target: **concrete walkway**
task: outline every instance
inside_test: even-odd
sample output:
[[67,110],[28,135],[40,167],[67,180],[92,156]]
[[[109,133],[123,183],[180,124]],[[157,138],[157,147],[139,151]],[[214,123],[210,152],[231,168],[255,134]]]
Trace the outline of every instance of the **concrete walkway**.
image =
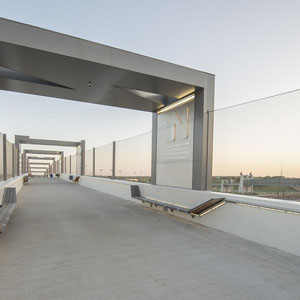
[[286,299],[299,299],[300,291],[300,258],[275,249],[253,243],[231,235],[172,217],[115,197],[104,194],[57,179],[35,179],[22,189],[18,197],[18,206],[4,234],[0,235],[0,299],[10,300],[99,299],[139,299]]

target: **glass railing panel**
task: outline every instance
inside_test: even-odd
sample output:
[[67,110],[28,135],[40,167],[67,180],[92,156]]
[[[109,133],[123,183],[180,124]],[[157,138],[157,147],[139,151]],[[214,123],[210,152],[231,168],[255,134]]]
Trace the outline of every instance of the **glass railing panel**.
[[[292,199],[296,198],[300,199],[300,124],[299,120],[300,114],[300,91],[285,95],[277,96],[262,100],[210,112],[210,117],[214,117],[213,186],[213,190],[227,192],[253,194],[261,196]],[[287,181],[291,179],[299,179],[299,184],[295,181]],[[245,181],[242,188],[239,183]],[[256,179],[255,183],[252,178]]]
[[106,145],[95,148],[95,175],[99,177],[111,177],[112,175],[112,163],[113,147],[113,143],[111,143]]
[[151,145],[152,133],[148,132],[143,134],[127,139],[116,142],[116,177],[127,180],[135,181],[150,182],[151,172]]
[[93,176],[93,149],[90,149],[85,152],[85,175],[89,176]]

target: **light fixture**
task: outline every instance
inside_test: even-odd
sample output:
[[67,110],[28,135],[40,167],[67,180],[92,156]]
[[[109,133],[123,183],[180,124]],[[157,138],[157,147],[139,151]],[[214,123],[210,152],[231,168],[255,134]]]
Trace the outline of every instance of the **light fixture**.
[[243,206],[255,208],[267,210],[278,212],[292,214],[296,215],[300,215],[300,212],[289,210],[275,208],[262,206],[258,205],[254,205],[243,203],[241,203],[237,202],[236,204]]
[[193,100],[194,100],[195,96],[196,95],[192,94],[173,103],[158,110],[157,113],[158,114],[169,111],[170,110],[180,106],[184,104]]
[[199,217],[201,217],[214,210],[222,206],[227,202],[224,201],[219,204],[215,206],[214,206],[211,208],[207,210],[200,214],[199,213]]

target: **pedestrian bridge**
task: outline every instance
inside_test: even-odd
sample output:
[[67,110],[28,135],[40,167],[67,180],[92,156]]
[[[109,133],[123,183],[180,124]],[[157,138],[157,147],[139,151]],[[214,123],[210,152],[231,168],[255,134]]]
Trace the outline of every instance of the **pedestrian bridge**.
[[[152,131],[135,138],[135,148],[126,140],[118,141],[96,148],[86,149],[85,140],[65,141],[34,138],[28,135],[15,135],[14,143],[9,142],[5,134],[0,134],[0,202],[4,196],[0,210],[0,298],[5,300],[64,299],[240,299],[298,299],[300,292],[300,203],[295,202],[212,192],[212,174],[214,118],[214,75],[47,30],[0,18],[0,90],[16,92],[137,110],[152,113]],[[24,186],[24,176],[38,174],[46,177],[30,179]],[[72,147],[76,154],[65,156],[64,147]],[[151,178],[151,184],[136,182],[144,177]],[[69,179],[70,174],[79,178],[76,184]],[[52,146],[59,147],[59,151],[53,150]],[[34,149],[30,145],[42,146]]]
[[[296,299],[300,291],[300,257],[295,255],[199,224],[191,222],[125,199],[61,179],[37,178],[31,180],[18,193],[17,206],[4,234],[0,234],[0,278],[2,299],[136,299],[261,299]],[[214,215],[218,209],[205,216]]]

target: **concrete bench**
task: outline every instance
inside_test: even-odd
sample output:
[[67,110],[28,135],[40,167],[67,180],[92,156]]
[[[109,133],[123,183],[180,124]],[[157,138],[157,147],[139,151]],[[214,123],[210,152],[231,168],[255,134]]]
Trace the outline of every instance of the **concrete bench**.
[[140,192],[139,187],[138,185],[131,185],[131,194],[132,198],[137,199],[143,202],[144,203],[149,203],[152,208],[153,204],[155,207],[160,206],[164,208],[165,210],[170,209],[171,211],[175,211],[174,210],[187,213],[193,216],[197,215],[198,216],[212,209],[225,201],[225,198],[219,198],[211,199],[203,203],[192,208],[188,208],[170,203],[162,201],[155,200],[145,197],[142,196]]
[[4,189],[2,204],[0,208],[0,233],[4,232],[8,222],[16,206],[17,199],[16,196],[16,188],[9,187]]

